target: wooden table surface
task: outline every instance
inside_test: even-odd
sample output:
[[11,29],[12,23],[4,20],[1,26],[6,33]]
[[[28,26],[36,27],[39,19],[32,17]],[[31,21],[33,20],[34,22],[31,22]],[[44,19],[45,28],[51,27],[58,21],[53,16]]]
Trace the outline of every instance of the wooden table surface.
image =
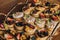
[[10,9],[18,2],[15,0],[0,0],[0,12],[6,13],[10,11],[8,10],[12,10]]
[[60,23],[56,31],[55,32],[54,36],[53,34],[53,39],[51,40],[60,40]]

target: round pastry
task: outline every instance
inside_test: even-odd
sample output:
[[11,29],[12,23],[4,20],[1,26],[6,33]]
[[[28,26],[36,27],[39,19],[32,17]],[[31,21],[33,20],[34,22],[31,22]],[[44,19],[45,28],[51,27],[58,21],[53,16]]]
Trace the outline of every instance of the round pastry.
[[9,27],[13,27],[15,22],[14,18],[12,17],[14,16],[8,16],[5,22],[5,24]]
[[27,18],[26,17],[26,22],[32,24],[35,22],[35,18],[31,16]]
[[55,4],[56,6],[52,8],[51,9],[52,12],[53,10],[56,11],[59,9],[60,5],[59,4]]
[[6,20],[5,23],[6,26],[4,27],[11,28],[9,27],[14,27],[15,21],[13,20],[9,21],[11,20]]
[[44,28],[45,24],[45,20],[42,20],[37,18],[35,22],[36,25],[40,28]]
[[38,11],[40,10],[34,9],[31,14],[31,15],[35,17],[39,17],[39,14],[42,12]]
[[13,18],[14,18],[18,21],[22,21],[22,17],[24,16],[23,12],[15,12],[17,13],[13,14]]
[[37,29],[36,27],[30,24],[28,24],[25,29],[27,35],[31,35],[34,34]]
[[19,22],[15,23],[15,25],[16,29],[22,31],[24,29],[24,25],[23,22]]
[[44,30],[40,30],[40,32],[37,32],[37,34],[39,37],[43,37],[48,36],[48,31]]

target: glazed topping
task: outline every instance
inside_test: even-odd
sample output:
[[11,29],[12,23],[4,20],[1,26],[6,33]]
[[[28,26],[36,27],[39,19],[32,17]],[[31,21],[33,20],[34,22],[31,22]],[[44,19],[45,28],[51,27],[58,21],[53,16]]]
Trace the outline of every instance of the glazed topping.
[[46,6],[50,6],[50,2],[46,2],[45,5]]
[[33,25],[29,24],[27,24],[30,28],[35,29],[35,27]]
[[48,32],[46,31],[41,31],[37,33],[39,37],[43,37],[48,36]]
[[6,24],[10,25],[14,23],[15,21],[6,20],[6,22],[5,20]]
[[14,19],[15,18],[19,18],[23,17],[23,12],[16,12],[16,14],[13,14]]
[[14,25],[19,26],[24,26],[23,22],[18,22]]

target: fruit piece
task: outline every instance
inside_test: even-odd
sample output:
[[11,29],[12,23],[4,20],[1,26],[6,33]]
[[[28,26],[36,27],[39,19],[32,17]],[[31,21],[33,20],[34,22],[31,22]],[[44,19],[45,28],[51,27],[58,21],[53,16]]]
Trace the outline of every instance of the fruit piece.
[[44,30],[41,31],[37,33],[39,37],[43,37],[48,36],[48,32]]
[[9,34],[7,38],[10,39],[13,37],[10,35]]
[[13,36],[9,34],[5,34],[5,38],[9,39],[13,38]]
[[18,34],[17,37],[18,40],[20,39],[20,34]]
[[4,25],[2,24],[0,24],[0,27],[3,28],[4,28]]
[[42,13],[40,13],[40,17],[43,18],[45,18],[45,15]]
[[13,19],[9,17],[6,19],[12,21]]
[[56,16],[52,16],[53,21],[54,20],[58,20],[58,17]]

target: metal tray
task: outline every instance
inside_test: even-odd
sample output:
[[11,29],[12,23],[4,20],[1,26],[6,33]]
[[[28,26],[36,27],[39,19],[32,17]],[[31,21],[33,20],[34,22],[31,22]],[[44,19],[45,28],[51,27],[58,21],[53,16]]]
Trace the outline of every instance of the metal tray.
[[[10,13],[9,11],[6,17],[7,18],[9,14],[17,12],[21,10],[21,8],[25,5],[23,4],[18,4],[14,6],[10,11]],[[50,33],[50,34],[47,38],[46,40],[52,39],[51,38],[53,34],[54,36],[54,34],[59,27],[58,28],[59,21],[57,24]]]

